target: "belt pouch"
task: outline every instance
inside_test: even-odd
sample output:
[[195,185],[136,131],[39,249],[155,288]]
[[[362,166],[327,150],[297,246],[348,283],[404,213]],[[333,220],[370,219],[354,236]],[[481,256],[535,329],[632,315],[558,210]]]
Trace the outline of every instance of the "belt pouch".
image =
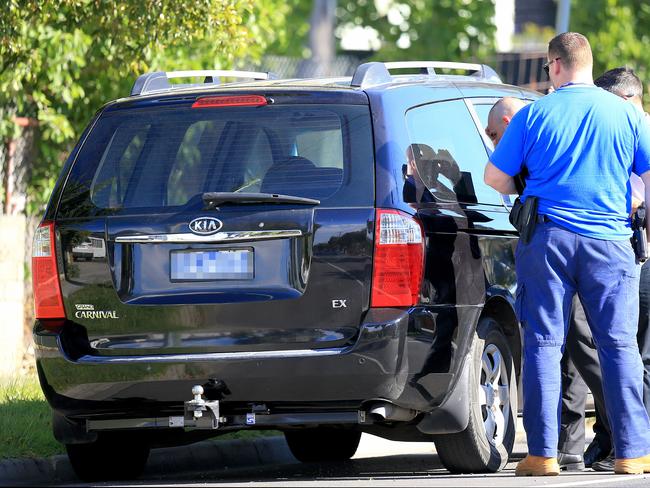
[[534,232],[537,222],[537,218],[538,198],[533,196],[528,196],[523,204],[519,197],[516,199],[510,213],[509,219],[511,223],[520,234],[520,240],[525,244],[529,243]]

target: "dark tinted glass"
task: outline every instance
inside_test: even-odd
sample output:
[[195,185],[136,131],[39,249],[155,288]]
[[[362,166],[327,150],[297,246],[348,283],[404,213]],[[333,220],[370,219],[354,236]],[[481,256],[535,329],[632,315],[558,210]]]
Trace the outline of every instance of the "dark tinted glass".
[[422,181],[436,198],[443,201],[455,201],[501,205],[500,196],[495,190],[484,184],[483,173],[488,156],[480,134],[462,99],[426,105],[409,110],[406,116],[410,139],[417,149],[414,160],[415,165]]
[[270,193],[315,198],[325,204],[330,200],[338,205],[371,205],[373,198],[373,179],[372,138],[368,106],[304,105],[193,109],[188,105],[172,107],[166,107],[113,110],[102,115],[82,147],[64,191],[60,215],[74,216],[155,208],[170,209],[201,203],[201,195],[206,192]]

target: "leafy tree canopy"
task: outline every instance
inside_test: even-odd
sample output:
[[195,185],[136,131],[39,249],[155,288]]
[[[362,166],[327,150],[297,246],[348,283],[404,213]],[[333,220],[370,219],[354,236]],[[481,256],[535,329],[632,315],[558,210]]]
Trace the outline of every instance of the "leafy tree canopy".
[[493,52],[495,28],[493,17],[495,12],[494,0],[415,0],[411,1],[387,0],[342,0],[338,8],[339,26],[370,26],[378,32],[381,46],[375,57],[384,60],[404,59],[423,60],[448,60],[457,61],[484,57]]
[[627,66],[633,68],[647,87],[650,80],[650,51],[647,47],[650,43],[650,4],[645,0],[578,0],[573,2],[571,14],[571,30],[583,33],[589,40],[594,54],[594,77],[597,77],[605,71],[620,66]]
[[268,43],[283,37],[284,19],[289,7],[281,0],[147,0],[137,1],[101,0],[5,0],[0,16],[0,136],[4,139],[13,137],[17,130],[13,116],[28,116],[38,120],[40,137],[38,163],[33,171],[31,192],[32,209],[38,208],[46,199],[61,166],[62,160],[95,111],[106,101],[126,95],[138,75],[148,71],[195,68],[228,68],[259,57]]
[[[352,29],[368,33],[371,40],[372,49],[376,51],[373,57],[378,60],[454,60],[483,59],[494,52],[494,37],[496,30],[494,22],[495,0],[338,0],[336,12],[337,34],[338,41]],[[301,0],[286,0],[290,6],[292,35],[278,40],[269,47],[272,52],[294,56],[309,55],[308,46],[309,21],[313,2]],[[345,49],[356,49],[347,44]],[[366,48],[365,44],[359,50]]]

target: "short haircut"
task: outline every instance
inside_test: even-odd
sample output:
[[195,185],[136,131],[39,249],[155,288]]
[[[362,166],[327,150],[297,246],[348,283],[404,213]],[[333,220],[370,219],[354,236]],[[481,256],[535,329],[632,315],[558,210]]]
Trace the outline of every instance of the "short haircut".
[[488,118],[488,123],[491,117],[501,117],[505,115],[511,117],[521,108],[527,104],[523,101],[513,97],[503,97],[496,102],[489,111]]
[[643,98],[643,85],[640,79],[631,68],[623,67],[617,67],[604,73],[594,81],[594,84],[604,89],[617,95],[630,98],[635,97]]
[[555,37],[549,42],[548,49],[549,58],[552,60],[556,58],[560,58],[563,65],[568,69],[591,69],[593,65],[593,56],[589,42],[584,35],[574,32],[565,32]]

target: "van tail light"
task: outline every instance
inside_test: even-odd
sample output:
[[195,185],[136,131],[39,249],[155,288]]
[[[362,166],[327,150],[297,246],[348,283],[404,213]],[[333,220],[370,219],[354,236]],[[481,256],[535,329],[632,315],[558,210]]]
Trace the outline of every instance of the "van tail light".
[[414,305],[418,303],[424,268],[424,238],[421,224],[414,218],[402,212],[395,210],[378,209],[376,216],[376,233],[375,237],[371,303],[371,307],[404,307]]
[[60,285],[56,259],[54,227],[53,222],[44,222],[37,228],[34,239],[32,258],[32,266],[33,288],[35,307],[35,318],[42,319],[54,326],[62,324],[65,317],[65,313]]

